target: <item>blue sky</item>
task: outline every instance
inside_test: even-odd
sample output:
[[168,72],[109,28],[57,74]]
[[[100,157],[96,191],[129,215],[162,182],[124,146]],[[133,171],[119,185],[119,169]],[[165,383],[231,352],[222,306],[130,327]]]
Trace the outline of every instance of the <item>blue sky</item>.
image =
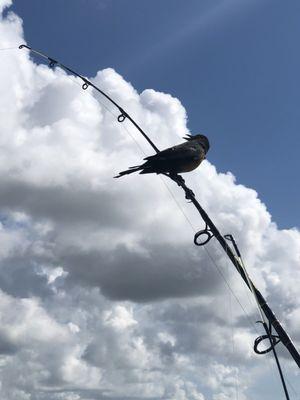
[[55,0],[44,2],[33,0],[15,0],[12,8],[24,21],[26,39],[29,44],[46,52],[82,73],[90,76],[105,67],[112,67],[120,73],[140,91],[150,88],[172,94],[182,102],[188,112],[188,127],[193,133],[203,132],[210,138],[211,146],[209,158],[217,167],[219,171],[231,171],[239,182],[255,189],[270,211],[273,219],[281,227],[299,226],[299,203],[300,199],[299,172],[300,117],[299,112],[300,57],[298,49],[300,4],[297,0],[282,1],[278,0],[246,1],[192,0],[188,2],[175,0],[154,1],[94,0]]

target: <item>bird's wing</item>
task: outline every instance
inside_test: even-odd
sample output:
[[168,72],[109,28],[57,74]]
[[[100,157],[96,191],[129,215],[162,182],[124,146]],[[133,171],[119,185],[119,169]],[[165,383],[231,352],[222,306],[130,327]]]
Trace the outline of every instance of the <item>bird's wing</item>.
[[179,160],[193,160],[198,154],[197,148],[190,143],[183,143],[164,150],[152,156],[147,157],[144,159],[148,161],[152,161]]

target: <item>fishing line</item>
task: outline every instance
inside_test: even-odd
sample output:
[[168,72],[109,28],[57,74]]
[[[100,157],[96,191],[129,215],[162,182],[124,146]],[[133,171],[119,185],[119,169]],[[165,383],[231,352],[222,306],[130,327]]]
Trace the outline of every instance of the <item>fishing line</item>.
[[[239,305],[246,317],[250,326],[252,326],[255,330],[258,335],[260,333],[259,332],[256,325],[252,320],[250,316],[235,293],[234,292],[221,269],[218,265],[209,251],[205,246],[204,249],[209,259],[219,274],[226,285],[228,290],[233,296]],[[167,189],[171,195],[174,201],[183,215],[187,221],[191,228],[194,233],[197,231],[193,224],[185,212],[182,206],[181,205],[177,200],[175,196],[165,181],[163,181]]]
[[[234,356],[235,352],[234,330],[233,321],[232,297],[231,293],[228,290],[229,315],[230,328],[231,338],[232,352],[232,356]],[[235,388],[235,394],[236,400],[240,399],[239,398],[239,389],[238,391],[239,385],[239,381],[238,368],[236,368],[235,379],[235,384],[234,382]],[[226,274],[228,278],[229,280],[230,278],[229,267],[229,263],[227,260],[226,265]],[[228,361],[230,364],[230,359],[228,355]],[[224,313],[226,312],[225,310]]]
[[[240,260],[244,270],[247,280],[248,283],[251,288],[259,314],[264,324],[266,325],[266,320],[264,315],[259,304],[254,288],[253,284],[250,278],[243,259],[236,245],[236,248],[238,252],[238,256]],[[282,367],[279,361],[275,347],[272,348],[272,349],[280,377],[284,392],[287,399],[288,400],[289,400],[289,395],[287,389],[285,379],[287,379],[283,376]],[[272,360],[268,359],[269,363],[273,364],[271,365],[270,365],[273,372],[275,375],[275,371],[274,364],[270,362]],[[270,334],[269,333],[269,337],[271,346],[272,346],[272,342]],[[232,239],[234,241],[233,236]],[[232,235],[227,235],[230,236]]]
[[[247,271],[242,257],[238,247],[232,235],[225,235],[225,238],[231,242],[232,242],[236,252],[236,254],[240,261],[246,276],[247,282],[250,288],[252,293],[255,300],[255,307],[259,314],[259,315],[265,323],[265,319],[254,290],[254,286],[249,276]],[[277,353],[275,359],[280,376],[285,395],[287,399],[288,400],[289,400],[289,396],[286,387],[283,376],[282,375],[281,368],[278,360]],[[276,383],[277,381],[276,377],[277,375],[275,367],[270,358],[266,359],[268,360],[269,370],[273,373],[273,377],[275,381]],[[258,334],[260,334],[257,329],[255,323],[255,329]]]
[[[104,103],[99,97],[98,95],[96,96],[95,97],[96,92],[85,92],[94,99],[101,104],[102,107],[116,119],[119,117],[107,106]],[[144,156],[146,156],[146,154],[142,147],[131,133],[127,127],[123,123],[121,126],[121,128],[125,130],[128,134],[132,140],[133,140],[137,147]],[[82,85],[74,79],[70,75],[66,74],[65,76],[82,89]]]
[[[296,396],[297,396],[298,400],[300,400],[300,396],[298,391],[295,388],[291,382],[288,378],[288,376],[285,376],[285,378],[288,384]],[[284,371],[285,375],[287,375],[287,372],[285,367],[283,365],[282,368]]]
[[9,50],[16,50],[19,48],[17,47],[9,47],[7,48],[0,48],[0,51]]
[[[275,359],[276,364],[279,374],[285,396],[287,400],[291,400],[290,399],[286,384],[279,359],[275,347],[279,340],[277,342],[277,336],[272,335],[272,327],[271,323],[267,326],[266,318],[261,307],[256,294],[253,283],[249,276],[241,254],[234,238],[232,235],[229,234],[224,236],[227,240],[231,242],[234,248],[236,253],[236,257],[240,262],[242,268],[248,285],[255,299],[260,315],[261,320],[260,321],[265,329],[266,335],[259,336],[255,341],[254,347],[254,351],[259,354],[263,354],[272,351]],[[266,350],[260,352],[257,348],[259,342],[265,339],[269,339],[270,344],[270,348]]]

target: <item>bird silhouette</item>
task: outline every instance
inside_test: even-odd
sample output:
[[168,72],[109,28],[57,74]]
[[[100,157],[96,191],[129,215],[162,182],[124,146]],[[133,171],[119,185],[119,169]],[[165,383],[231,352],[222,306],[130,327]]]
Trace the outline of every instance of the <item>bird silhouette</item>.
[[189,172],[198,167],[205,158],[210,146],[207,137],[198,133],[197,135],[188,135],[183,138],[187,141],[161,151],[154,155],[143,158],[147,161],[141,165],[131,167],[128,169],[119,173],[115,178],[118,178],[139,171],[140,174],[147,174],[151,173],[176,175],[179,173]]

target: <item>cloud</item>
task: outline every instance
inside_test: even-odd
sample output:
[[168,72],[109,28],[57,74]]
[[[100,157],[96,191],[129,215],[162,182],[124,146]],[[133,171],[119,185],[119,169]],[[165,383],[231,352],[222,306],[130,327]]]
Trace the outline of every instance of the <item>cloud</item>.
[[12,4],[12,0],[0,0],[0,12],[2,13],[5,8],[10,6]]
[[[226,399],[234,396],[238,376],[241,399],[248,399],[253,391],[257,396],[260,390],[255,383],[257,376],[265,374],[266,361],[254,355],[251,346],[256,333],[249,320],[257,320],[254,304],[248,302],[245,289],[216,242],[210,242],[206,251],[193,245],[193,230],[202,228],[203,222],[178,188],[160,177],[134,175],[118,180],[112,178],[118,171],[139,163],[145,155],[153,152],[127,120],[120,125],[115,118],[119,113],[95,93],[82,92],[77,78],[69,77],[61,70],[34,63],[27,51],[14,50],[0,56],[0,107],[1,147],[0,166],[1,188],[0,313],[1,395],[2,399],[132,399],[136,398],[181,400]],[[255,191],[237,184],[232,173],[220,173],[206,160],[197,171],[187,176],[187,182],[223,233],[232,233],[237,239],[250,273],[288,327],[292,336],[299,341],[298,321],[300,306],[297,294],[299,283],[300,235],[297,229],[279,230]],[[161,148],[180,142],[187,132],[186,112],[179,100],[169,95],[149,89],[139,93],[113,69],[104,69],[91,79],[126,109]],[[21,19],[9,12],[0,23],[0,47],[16,46],[24,42]],[[246,316],[214,267],[216,263],[246,311]],[[1,1],[0,10],[11,3]],[[172,191],[176,203],[165,186]]]

